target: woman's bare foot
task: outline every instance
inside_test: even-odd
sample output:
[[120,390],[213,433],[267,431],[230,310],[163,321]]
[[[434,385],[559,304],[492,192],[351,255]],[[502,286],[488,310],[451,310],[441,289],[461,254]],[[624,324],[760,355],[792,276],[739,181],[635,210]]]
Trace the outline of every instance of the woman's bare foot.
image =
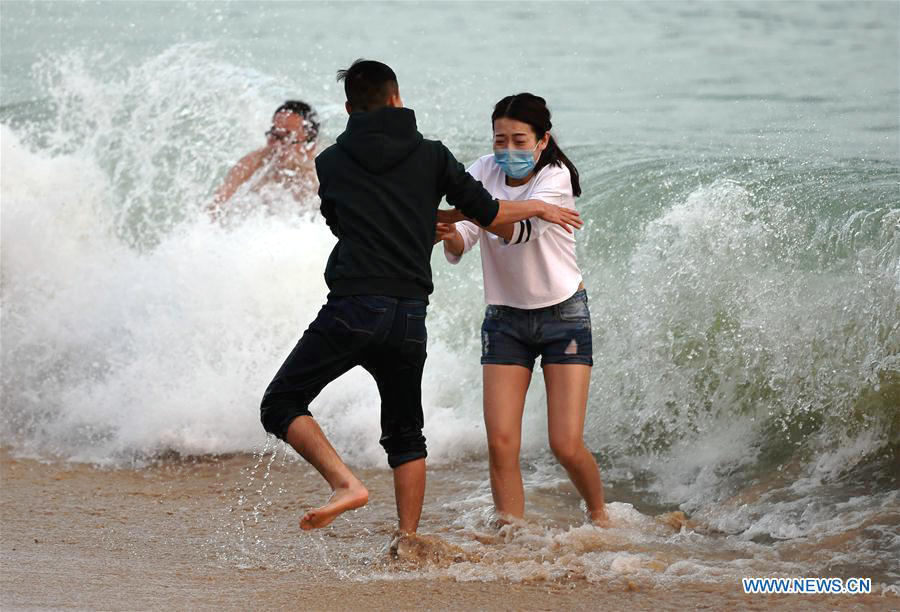
[[588,519],[594,526],[607,528],[612,526],[608,514],[605,505],[598,510],[588,511],[586,513]]
[[300,529],[309,530],[324,527],[331,523],[338,515],[346,511],[361,507],[368,502],[368,491],[361,482],[357,481],[345,487],[336,488],[328,502],[323,506],[309,510],[300,520]]
[[488,524],[498,531],[510,525],[515,526],[521,526],[525,524],[525,521],[524,517],[514,516],[516,515],[501,512],[495,509]]
[[655,517],[658,522],[671,528],[677,532],[686,527],[690,527],[689,521],[684,512],[680,511],[674,511],[658,515],[660,516]]

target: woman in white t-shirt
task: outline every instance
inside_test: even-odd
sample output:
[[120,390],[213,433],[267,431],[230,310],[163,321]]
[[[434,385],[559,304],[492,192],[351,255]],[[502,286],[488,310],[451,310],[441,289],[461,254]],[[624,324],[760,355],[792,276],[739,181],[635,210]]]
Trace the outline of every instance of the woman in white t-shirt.
[[[586,294],[576,259],[574,234],[535,217],[489,231],[467,220],[452,224],[438,223],[438,236],[443,242],[445,254],[450,263],[458,263],[462,255],[480,241],[486,306],[482,328],[483,404],[489,451],[491,485],[495,507],[502,520],[524,517],[524,494],[519,459],[524,404],[535,358],[540,354],[548,401],[548,430],[551,449],[586,502],[589,520],[600,525],[606,520],[601,477],[595,459],[582,441],[592,362],[591,326]],[[543,98],[525,92],[499,100],[492,115],[494,153],[478,159],[468,170],[496,198],[506,200],[539,200],[574,210],[574,198],[581,194],[577,169],[563,153],[551,134],[550,112]]]

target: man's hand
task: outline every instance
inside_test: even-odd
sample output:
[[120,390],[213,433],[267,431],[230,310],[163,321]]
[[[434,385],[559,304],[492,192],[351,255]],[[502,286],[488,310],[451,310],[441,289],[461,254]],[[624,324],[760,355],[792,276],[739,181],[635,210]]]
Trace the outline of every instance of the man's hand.
[[452,224],[467,219],[458,209],[447,210],[443,209],[438,209],[437,214],[437,222],[441,224]]
[[576,210],[545,203],[541,210],[537,216],[545,221],[559,225],[569,233],[573,233],[573,229],[579,229],[583,226],[583,222],[580,218],[580,214]]

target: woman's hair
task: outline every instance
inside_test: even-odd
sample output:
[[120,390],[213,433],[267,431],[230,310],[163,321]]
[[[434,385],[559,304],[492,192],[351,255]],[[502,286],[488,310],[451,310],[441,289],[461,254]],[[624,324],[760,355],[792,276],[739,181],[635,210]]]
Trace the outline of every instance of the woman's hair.
[[[544,135],[552,129],[551,115],[544,98],[528,93],[522,93],[505,97],[496,104],[491,118],[493,122],[500,118],[508,118],[529,124],[533,129],[538,140],[542,139]],[[573,195],[577,197],[581,195],[581,191],[578,170],[562,151],[551,133],[547,146],[542,152],[535,166],[535,173],[539,172],[542,168],[548,165],[559,166],[565,165],[570,172]]]

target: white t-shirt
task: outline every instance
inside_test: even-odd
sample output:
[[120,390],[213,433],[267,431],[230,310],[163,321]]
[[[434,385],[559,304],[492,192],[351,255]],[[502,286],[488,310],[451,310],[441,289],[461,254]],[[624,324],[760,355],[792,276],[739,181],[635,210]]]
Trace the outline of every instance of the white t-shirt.
[[[574,234],[568,233],[561,227],[534,217],[517,223],[509,243],[468,220],[455,225],[463,239],[465,254],[480,240],[486,303],[526,309],[536,309],[560,303],[574,294],[583,279],[576,260]],[[485,155],[468,167],[468,172],[483,185],[498,200],[521,200],[538,199],[550,204],[575,209],[569,169],[564,166],[545,166],[524,185],[514,187],[506,185],[504,174],[491,155]],[[461,259],[444,249],[445,255],[449,263],[456,264]]]

